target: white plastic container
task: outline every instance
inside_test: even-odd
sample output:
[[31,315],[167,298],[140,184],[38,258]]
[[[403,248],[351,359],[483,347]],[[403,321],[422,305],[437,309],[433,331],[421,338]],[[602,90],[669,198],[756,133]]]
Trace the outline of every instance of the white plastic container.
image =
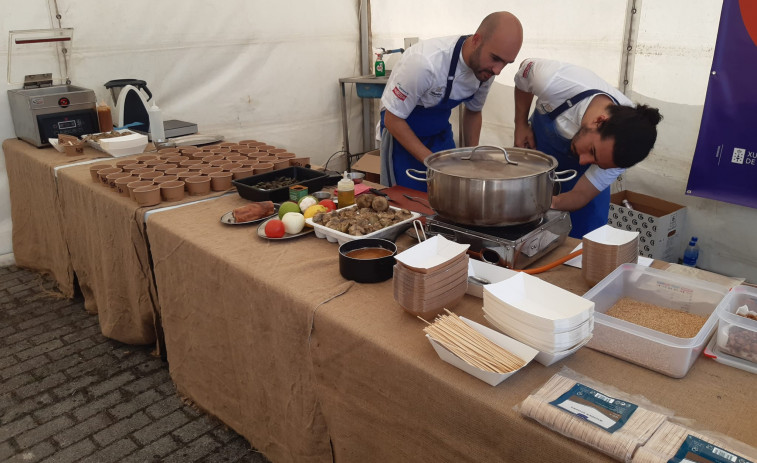
[[716,346],[723,353],[748,361],[757,367],[757,321],[735,314],[736,310],[742,306],[746,306],[750,311],[757,312],[757,288],[746,286],[735,286],[726,296],[717,308],[718,322],[717,338]]
[[[332,229],[320,224],[315,224],[311,218],[306,219],[306,223],[314,228],[315,234],[317,238],[324,238],[331,242],[338,242],[340,246],[346,242],[358,239],[373,238],[383,238],[393,240],[412,223],[412,221],[420,217],[419,213],[411,211],[411,217],[398,223],[368,234],[360,236],[355,236]],[[398,208],[390,206],[390,209],[398,210]],[[354,205],[348,207],[357,207]]]
[[[727,287],[669,272],[649,268],[635,264],[623,264],[602,280],[582,297],[595,302],[595,323],[592,340],[586,346],[678,379],[684,377],[702,351],[715,329],[717,322],[716,308],[728,292]],[[701,329],[694,338],[681,338],[666,334],[606,315],[605,312],[624,296],[638,301],[709,317]]]

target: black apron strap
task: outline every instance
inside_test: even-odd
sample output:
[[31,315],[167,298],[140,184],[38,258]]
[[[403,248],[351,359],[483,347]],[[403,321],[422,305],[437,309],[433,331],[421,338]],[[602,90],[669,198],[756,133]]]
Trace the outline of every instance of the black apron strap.
[[456,70],[459,60],[460,53],[462,46],[465,41],[470,35],[461,36],[456,43],[451,61],[447,79],[447,84],[444,97],[440,103],[446,103],[449,99]]
[[555,120],[559,115],[584,99],[593,95],[601,93],[607,95],[616,105],[618,102],[613,96],[602,91],[597,89],[590,89],[582,92],[578,94],[567,100],[562,104],[546,115],[552,120]]

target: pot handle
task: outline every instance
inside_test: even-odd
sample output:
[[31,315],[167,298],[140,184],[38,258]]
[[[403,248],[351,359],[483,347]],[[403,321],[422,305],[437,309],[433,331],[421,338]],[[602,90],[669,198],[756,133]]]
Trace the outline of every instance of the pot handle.
[[406,175],[410,178],[418,181],[425,182],[429,182],[428,178],[420,178],[412,175],[411,172],[417,174],[427,175],[427,171],[422,171],[414,169],[407,169],[406,171]]
[[[577,173],[577,171],[573,169],[568,169],[568,170],[557,172],[553,172],[553,182],[557,182],[557,183],[571,180],[576,177]],[[558,178],[559,175],[563,175],[564,174],[570,174],[570,176],[566,178]]]
[[506,162],[509,164],[518,165],[518,163],[514,161],[510,160],[509,156],[506,150],[502,147],[490,145],[479,145],[472,150],[469,154],[461,156],[461,160],[470,160],[472,156],[478,149],[483,148],[489,148],[497,150],[501,150],[504,154]]

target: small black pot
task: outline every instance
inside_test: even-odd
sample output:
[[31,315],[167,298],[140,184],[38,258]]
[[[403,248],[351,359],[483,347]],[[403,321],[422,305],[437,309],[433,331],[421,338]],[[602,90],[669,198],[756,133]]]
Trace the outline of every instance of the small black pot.
[[[346,242],[339,247],[339,265],[341,275],[346,279],[362,283],[370,283],[381,282],[392,278],[397,248],[393,242],[383,239],[369,238]],[[376,258],[362,259],[348,257],[346,254],[352,251],[365,248],[380,248],[391,251],[391,255]]]

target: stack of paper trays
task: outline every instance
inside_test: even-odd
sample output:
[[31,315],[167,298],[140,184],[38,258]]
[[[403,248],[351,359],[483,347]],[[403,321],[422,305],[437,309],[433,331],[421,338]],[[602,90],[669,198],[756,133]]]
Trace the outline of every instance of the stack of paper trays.
[[583,249],[582,258],[582,274],[587,283],[594,285],[600,281],[623,263],[637,263],[639,251],[639,233],[635,231],[627,231],[614,228],[607,224],[583,236],[582,244]]
[[462,299],[467,290],[468,258],[466,252],[469,246],[450,241],[441,236],[437,235],[395,256],[397,262],[394,267],[394,299],[408,312],[426,319],[430,319],[442,312],[444,308],[451,308]]
[[519,274],[498,283],[484,286],[483,299],[483,308],[486,318],[493,326],[509,336],[540,351],[535,360],[545,365],[550,365],[572,354],[591,339],[594,323],[594,302],[588,300],[525,273]]

